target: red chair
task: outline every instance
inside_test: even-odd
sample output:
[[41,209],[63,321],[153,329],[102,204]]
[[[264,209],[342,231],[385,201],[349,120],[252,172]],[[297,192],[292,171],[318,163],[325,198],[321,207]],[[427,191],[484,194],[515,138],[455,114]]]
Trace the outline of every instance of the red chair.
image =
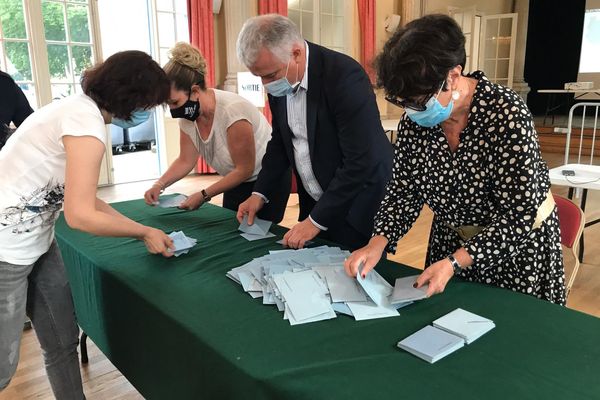
[[568,296],[577,274],[580,265],[580,261],[577,253],[577,249],[585,224],[585,215],[581,208],[570,200],[566,198],[557,195],[553,195],[557,207],[561,236],[561,244],[570,250],[575,260],[575,264],[567,283],[566,288],[566,294]]

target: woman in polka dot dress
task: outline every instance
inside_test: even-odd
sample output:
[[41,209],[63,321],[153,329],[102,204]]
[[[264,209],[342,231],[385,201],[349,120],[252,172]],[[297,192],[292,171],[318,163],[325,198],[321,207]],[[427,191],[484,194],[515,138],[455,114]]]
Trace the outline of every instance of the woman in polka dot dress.
[[470,281],[488,284],[528,294],[561,305],[565,304],[564,273],[557,212],[552,198],[547,165],[541,157],[538,140],[530,112],[520,96],[510,89],[490,82],[480,71],[464,76],[462,72],[465,63],[464,36],[455,21],[446,15],[430,15],[414,21],[396,32],[377,59],[378,83],[388,93],[386,99],[403,108],[405,113],[400,122],[392,178],[375,220],[374,234],[368,245],[354,252],[344,264],[348,273],[355,276],[359,265],[364,262],[363,276],[375,266],[384,251],[395,252],[397,242],[412,226],[425,203],[434,213],[425,270],[419,277],[416,285],[429,284],[428,295],[442,292],[450,279],[455,275]]

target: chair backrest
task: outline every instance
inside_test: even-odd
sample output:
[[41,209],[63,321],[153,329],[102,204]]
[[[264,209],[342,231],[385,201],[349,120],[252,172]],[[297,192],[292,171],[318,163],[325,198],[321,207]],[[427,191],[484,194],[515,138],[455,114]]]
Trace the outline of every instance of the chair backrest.
[[[588,102],[582,102],[572,106],[569,113],[566,144],[565,151],[565,160],[564,165],[569,164],[569,156],[572,149],[574,154],[571,163],[594,165],[594,161],[595,149],[600,143],[596,144],[596,133],[600,128],[599,117],[600,103]],[[577,112],[581,108],[581,117]],[[574,148],[571,148],[572,141]]]
[[561,234],[561,244],[569,248],[573,248],[577,243],[581,234],[583,231],[585,223],[585,219],[584,214],[580,207],[568,199],[557,195],[553,195],[557,208]]

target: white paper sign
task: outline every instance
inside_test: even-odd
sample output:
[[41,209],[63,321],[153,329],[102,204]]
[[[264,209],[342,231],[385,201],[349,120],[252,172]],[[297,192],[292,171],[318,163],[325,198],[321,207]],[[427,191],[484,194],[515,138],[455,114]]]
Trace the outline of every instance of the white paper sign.
[[246,99],[250,102],[257,107],[264,107],[265,103],[263,86],[261,80],[261,78],[254,75],[250,72],[238,72],[237,75],[238,89],[238,94]]

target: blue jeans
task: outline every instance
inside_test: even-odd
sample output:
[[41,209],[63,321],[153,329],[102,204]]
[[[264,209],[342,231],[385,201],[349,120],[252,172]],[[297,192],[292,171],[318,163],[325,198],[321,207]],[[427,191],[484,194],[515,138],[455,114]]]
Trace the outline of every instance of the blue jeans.
[[79,330],[76,321],[70,288],[66,276],[63,261],[56,242],[53,242],[49,250],[32,265],[17,265],[0,262],[0,391],[8,385],[16,370],[19,358],[19,351],[25,313],[31,320],[42,349],[47,373],[54,396],[59,400],[78,400],[85,399],[83,391],[77,351]]

